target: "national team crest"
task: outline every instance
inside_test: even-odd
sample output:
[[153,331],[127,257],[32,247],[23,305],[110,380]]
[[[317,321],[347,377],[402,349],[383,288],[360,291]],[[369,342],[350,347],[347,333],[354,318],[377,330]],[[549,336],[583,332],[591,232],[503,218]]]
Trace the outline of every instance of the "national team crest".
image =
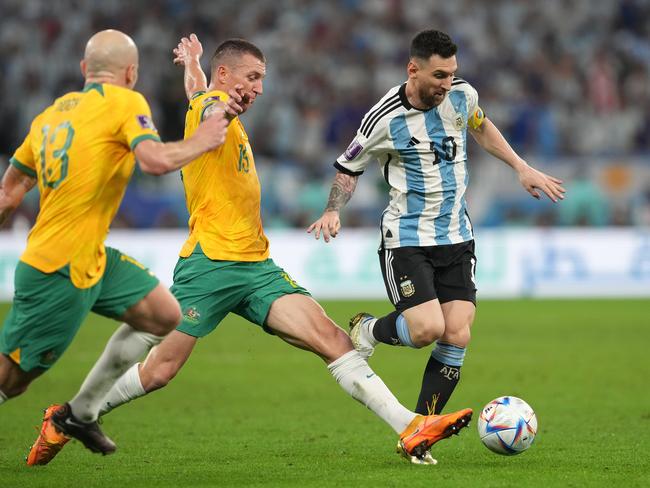
[[459,369],[455,367],[444,365],[440,372],[446,379],[451,380],[458,380],[459,378]]
[[454,121],[455,127],[456,129],[460,130],[464,128],[465,126],[465,120],[462,114],[457,114]]
[[196,307],[192,306],[187,309],[186,310],[184,314],[184,319],[189,322],[193,324],[199,324],[200,314],[196,308]]
[[57,353],[53,350],[49,350],[41,354],[40,361],[42,364],[47,365],[52,365],[58,358],[58,357]]
[[413,283],[409,280],[405,280],[400,283],[400,288],[402,296],[406,298],[413,296],[415,292],[415,287]]

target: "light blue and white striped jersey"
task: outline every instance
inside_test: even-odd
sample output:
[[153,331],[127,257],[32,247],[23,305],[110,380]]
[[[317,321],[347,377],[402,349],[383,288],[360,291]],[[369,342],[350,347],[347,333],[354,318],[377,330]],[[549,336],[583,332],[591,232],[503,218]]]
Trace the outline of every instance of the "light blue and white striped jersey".
[[413,108],[405,95],[406,84],[394,87],[365,115],[355,138],[334,165],[339,171],[353,175],[361,175],[370,161],[377,160],[390,187],[390,202],[383,214],[381,224],[384,247],[388,249],[409,246],[429,246],[461,243],[473,239],[473,230],[466,208],[465,192],[468,182],[467,155],[467,124],[470,117],[482,117],[478,102],[478,94],[472,86],[462,79],[454,78],[451,89],[440,105],[425,111]]

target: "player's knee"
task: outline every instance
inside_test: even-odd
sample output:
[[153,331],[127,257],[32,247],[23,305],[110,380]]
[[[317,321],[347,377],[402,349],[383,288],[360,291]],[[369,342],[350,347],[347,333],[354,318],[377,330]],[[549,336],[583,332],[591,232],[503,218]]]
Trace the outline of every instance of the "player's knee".
[[467,347],[471,339],[471,331],[469,326],[461,328],[457,330],[450,331],[446,331],[442,338],[444,342],[456,345],[462,347]]
[[179,369],[174,363],[169,362],[160,364],[155,370],[149,371],[146,375],[146,381],[143,381],[143,386],[147,392],[163,388],[169,384],[176,375]]
[[444,331],[444,323],[439,323],[436,321],[427,320],[429,321],[423,321],[416,323],[411,327],[409,323],[409,327],[412,343],[417,348],[425,347],[433,343],[443,335]]
[[354,348],[348,334],[338,327],[333,325],[332,325],[322,329],[318,335],[320,346],[319,354],[327,360],[334,360]]
[[163,307],[162,307],[157,316],[149,331],[151,333],[158,336],[165,336],[179,325],[182,320],[182,315],[180,306],[176,300],[171,300]]
[[1,390],[7,398],[13,398],[18,396],[25,392],[28,389],[29,383],[24,384],[14,384],[7,386],[2,386]]
[[7,398],[11,398],[19,396],[27,390],[30,384],[33,379],[24,374],[17,375],[12,375],[4,382],[0,386],[0,390]]
[[435,342],[440,336],[433,330],[424,329],[411,334],[411,338],[413,343],[416,348],[420,348],[425,347]]

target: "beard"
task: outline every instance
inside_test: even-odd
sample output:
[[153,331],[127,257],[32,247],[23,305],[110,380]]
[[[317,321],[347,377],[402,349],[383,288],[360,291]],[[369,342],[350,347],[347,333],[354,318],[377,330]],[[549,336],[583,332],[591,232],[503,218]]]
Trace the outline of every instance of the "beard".
[[430,90],[420,89],[418,93],[420,99],[423,104],[428,108],[432,108],[438,106],[444,99],[445,95],[439,95],[431,92]]

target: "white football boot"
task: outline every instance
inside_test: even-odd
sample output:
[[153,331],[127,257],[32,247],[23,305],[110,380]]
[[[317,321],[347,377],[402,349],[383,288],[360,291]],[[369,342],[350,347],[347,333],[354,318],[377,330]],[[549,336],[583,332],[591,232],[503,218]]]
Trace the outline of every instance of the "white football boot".
[[371,331],[371,327],[376,323],[377,318],[365,312],[360,312],[350,319],[349,326],[350,331],[349,334],[355,348],[366,361],[374,352],[375,347],[379,342],[374,336]]

